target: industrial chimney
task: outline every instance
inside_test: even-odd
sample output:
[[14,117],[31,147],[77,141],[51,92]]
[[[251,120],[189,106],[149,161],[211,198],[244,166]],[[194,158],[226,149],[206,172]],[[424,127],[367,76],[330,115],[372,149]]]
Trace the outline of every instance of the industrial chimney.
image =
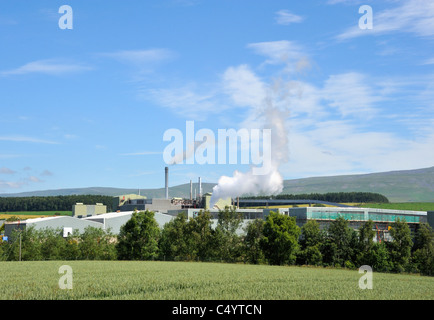
[[169,198],[169,194],[168,179],[168,167],[165,167],[165,198],[167,199]]
[[192,180],[190,180],[190,200],[192,200],[192,199],[193,193],[192,195],[193,191],[192,193],[193,190],[193,187]]
[[198,193],[199,199],[201,198],[202,194],[202,188],[201,181],[201,177],[199,177],[198,180]]

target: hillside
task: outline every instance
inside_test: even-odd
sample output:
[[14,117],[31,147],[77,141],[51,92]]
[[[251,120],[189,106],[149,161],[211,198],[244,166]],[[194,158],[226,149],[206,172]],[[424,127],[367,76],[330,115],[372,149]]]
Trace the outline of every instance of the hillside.
[[[392,202],[434,202],[434,167],[421,169],[364,174],[305,178],[301,179],[285,180],[283,194],[317,193],[340,192],[350,192],[354,191],[365,192],[373,192],[383,194]],[[77,188],[39,191],[9,194],[0,194],[2,197],[33,196],[74,195],[74,194],[81,195],[87,194],[96,195],[107,195],[112,196],[131,193],[138,193],[138,189],[128,189],[97,187],[89,188]],[[190,185],[187,183],[182,185],[174,186],[169,188],[169,195],[173,197],[183,197],[188,198],[190,195]],[[141,189],[140,194],[145,195],[149,198],[161,198],[165,196],[164,188],[159,188],[155,189]],[[215,183],[202,183],[203,193],[211,192]]]

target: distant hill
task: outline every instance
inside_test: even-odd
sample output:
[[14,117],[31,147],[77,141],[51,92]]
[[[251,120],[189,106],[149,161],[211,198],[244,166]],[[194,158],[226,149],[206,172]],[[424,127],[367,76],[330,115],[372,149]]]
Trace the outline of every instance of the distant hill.
[[[316,193],[339,192],[373,192],[383,194],[392,202],[434,202],[434,167],[420,169],[365,174],[305,178],[301,179],[285,180],[283,194],[297,194]],[[132,193],[138,193],[138,189],[129,189],[98,187],[92,187],[88,188],[78,188],[51,190],[17,193],[13,194],[0,194],[0,196],[7,197],[42,196],[67,195],[82,195],[86,194],[97,195],[106,195],[113,196]],[[169,187],[169,195],[172,197],[182,197],[189,198],[190,194],[190,183]],[[155,189],[141,189],[140,194],[145,195],[149,198],[163,198],[166,194],[164,188],[159,188]],[[213,183],[202,183],[203,193],[212,192],[212,188],[216,185]]]
[[362,192],[373,192],[381,194],[387,197],[390,202],[434,202],[434,167],[422,169],[365,174],[306,178],[302,179],[288,180],[284,180],[284,189],[282,193],[287,194],[314,193],[339,192],[349,192],[353,191]]

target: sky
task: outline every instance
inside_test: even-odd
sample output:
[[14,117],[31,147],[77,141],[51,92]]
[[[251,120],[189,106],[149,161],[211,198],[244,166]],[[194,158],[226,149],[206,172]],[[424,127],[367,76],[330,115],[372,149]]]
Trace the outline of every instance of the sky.
[[[186,163],[168,164],[162,156],[172,141],[164,141],[163,136],[170,128],[182,132],[186,147],[187,123],[193,121],[195,130],[205,129],[216,134],[221,129],[264,128],[264,110],[270,105],[278,110],[286,138],[271,146],[272,156],[284,150],[287,154],[278,164],[278,170],[283,179],[366,173],[432,167],[434,163],[434,2],[425,0],[386,0],[382,1],[332,0],[325,1],[195,0],[122,1],[78,0],[48,1],[0,0],[0,193],[83,187],[164,188],[164,167],[169,166],[169,186],[195,181],[217,183],[220,177],[250,170],[252,163]],[[372,8],[372,17],[367,10],[358,11],[363,5]],[[71,11],[58,11],[62,5],[69,5]],[[368,21],[372,21],[372,28],[366,28]]]

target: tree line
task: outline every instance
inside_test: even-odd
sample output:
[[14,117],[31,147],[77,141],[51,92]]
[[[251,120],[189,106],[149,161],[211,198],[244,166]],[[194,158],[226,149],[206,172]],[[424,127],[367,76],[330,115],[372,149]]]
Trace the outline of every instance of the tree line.
[[331,222],[327,228],[321,229],[317,221],[310,220],[300,228],[293,217],[274,212],[270,212],[266,219],[256,219],[242,227],[243,219],[240,213],[229,209],[220,210],[216,226],[214,226],[209,211],[201,211],[195,218],[188,218],[183,212],[160,228],[154,217],[154,213],[149,211],[133,213],[130,219],[122,226],[118,235],[113,235],[110,231],[92,227],[88,227],[81,235],[77,231],[63,239],[60,230],[47,229],[37,230],[30,228],[20,232],[14,232],[9,242],[0,243],[0,260],[162,260],[185,261],[212,261],[238,263],[281,265],[309,265],[355,269],[363,265],[368,265],[378,272],[414,272],[430,275],[434,275],[434,234],[432,228],[426,223],[420,225],[416,233],[412,234],[407,223],[398,219],[391,227],[390,231],[393,241],[374,242],[375,233],[373,221],[366,221],[357,231],[350,227],[348,221],[341,217]]
[[21,197],[0,197],[0,212],[9,212],[32,211],[71,211],[74,204],[81,203],[91,205],[98,203],[101,203],[107,206],[107,211],[112,211],[113,197],[100,195],[70,195],[66,196],[43,196]]
[[322,194],[318,193],[302,194],[284,194],[265,196],[239,197],[242,199],[255,199],[262,200],[267,199],[290,200],[305,200],[307,199],[312,200],[325,201],[339,203],[390,203],[387,197],[381,194],[369,192],[331,192]]

